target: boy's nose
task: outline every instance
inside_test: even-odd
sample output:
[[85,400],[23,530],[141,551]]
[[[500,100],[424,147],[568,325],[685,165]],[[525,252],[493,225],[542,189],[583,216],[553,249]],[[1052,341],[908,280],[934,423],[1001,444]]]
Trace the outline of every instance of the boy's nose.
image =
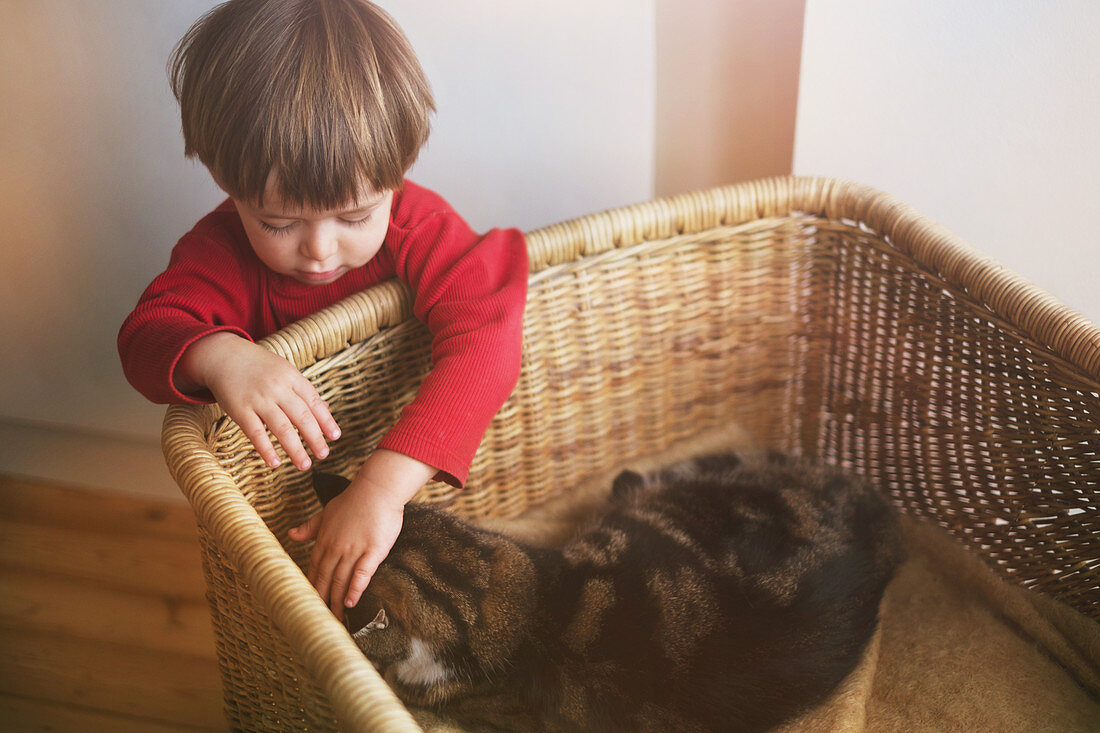
[[315,229],[307,234],[300,247],[301,252],[305,256],[318,261],[322,261],[327,259],[336,252],[338,246],[336,237],[321,229]]

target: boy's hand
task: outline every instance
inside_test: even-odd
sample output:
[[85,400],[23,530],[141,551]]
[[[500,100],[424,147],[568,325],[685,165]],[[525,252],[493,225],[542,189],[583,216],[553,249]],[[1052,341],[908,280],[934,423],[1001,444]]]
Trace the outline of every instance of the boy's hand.
[[177,369],[177,386],[184,392],[205,386],[224,410],[239,426],[268,465],[272,467],[279,465],[279,458],[267,433],[269,428],[297,468],[305,471],[312,464],[301,439],[318,459],[328,456],[327,438],[335,441],[340,435],[340,431],[326,404],[309,381],[290,362],[259,345],[231,333],[219,332],[200,338],[184,352]]
[[401,530],[404,505],[435,474],[436,469],[396,452],[379,449],[368,458],[351,484],[319,513],[310,518],[306,523],[290,530],[290,539],[304,542],[316,538],[307,577],[338,619],[343,618],[343,608],[355,606],[378,566],[387,556]]

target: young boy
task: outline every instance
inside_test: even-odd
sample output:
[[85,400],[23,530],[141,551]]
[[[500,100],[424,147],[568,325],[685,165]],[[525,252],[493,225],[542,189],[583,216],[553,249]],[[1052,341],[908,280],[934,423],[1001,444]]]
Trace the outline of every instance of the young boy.
[[121,328],[118,345],[126,377],[143,394],[157,403],[219,402],[271,467],[280,462],[266,431],[270,430],[299,470],[312,465],[302,441],[319,460],[341,433],[325,402],[293,366],[253,341],[359,290],[396,275],[414,291],[414,312],[433,332],[433,366],[418,393],[343,494],[289,536],[296,541],[316,540],[307,577],[337,615],[355,604],[400,531],[404,504],[433,476],[461,487],[484,431],[517,381],[528,268],[524,238],[517,230],[493,230],[479,237],[440,196],[403,179],[428,135],[428,117],[434,108],[429,86],[406,38],[390,17],[366,0],[230,0],[201,18],[180,41],[170,66],[172,86],[181,107],[186,155],[199,158],[229,197],[176,244],[167,270],[153,281]]

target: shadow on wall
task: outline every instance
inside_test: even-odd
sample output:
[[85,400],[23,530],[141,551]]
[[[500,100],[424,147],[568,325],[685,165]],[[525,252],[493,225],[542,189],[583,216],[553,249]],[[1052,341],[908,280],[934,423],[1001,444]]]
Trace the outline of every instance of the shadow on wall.
[[767,3],[744,0],[657,0],[657,195],[664,195],[791,172],[793,155],[805,0],[779,0]]

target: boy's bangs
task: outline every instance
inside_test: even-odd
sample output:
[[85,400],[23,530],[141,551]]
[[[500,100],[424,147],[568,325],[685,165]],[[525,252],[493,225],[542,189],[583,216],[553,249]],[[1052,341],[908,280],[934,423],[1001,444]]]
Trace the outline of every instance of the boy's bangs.
[[270,146],[259,158],[268,161],[263,181],[264,189],[256,193],[274,192],[283,202],[313,209],[332,209],[357,202],[360,197],[375,191],[401,188],[405,171],[413,160],[406,161],[407,154],[392,144],[378,139],[391,136],[387,129],[371,130],[367,120],[351,118],[338,104],[328,103],[335,109],[325,110],[309,109],[308,100],[301,100],[302,109],[291,111],[283,125],[278,125],[266,139]]

